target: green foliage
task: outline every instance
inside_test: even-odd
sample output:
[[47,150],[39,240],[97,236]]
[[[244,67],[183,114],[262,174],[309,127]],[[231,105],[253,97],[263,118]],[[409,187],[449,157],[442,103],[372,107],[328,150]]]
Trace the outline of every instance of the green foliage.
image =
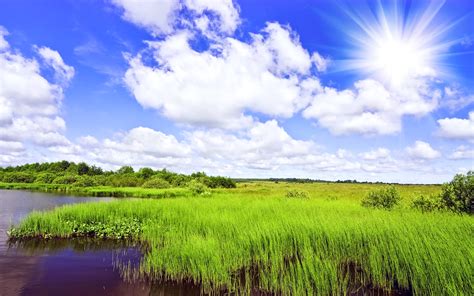
[[124,187],[137,187],[141,186],[144,182],[145,181],[141,178],[137,177],[135,174],[131,173],[125,173],[121,174],[116,174],[112,175],[107,178],[107,186]]
[[53,183],[56,176],[55,174],[46,172],[41,172],[43,173],[40,173],[36,176],[35,183],[45,184],[49,184]]
[[3,176],[2,180],[3,182],[12,183],[33,183],[36,179],[35,175],[29,172],[23,172],[19,171],[21,172],[14,172],[4,173]]
[[155,173],[153,169],[146,167],[142,168],[141,167],[137,173],[137,174],[140,178],[147,179],[151,178]]
[[186,187],[189,181],[196,180],[204,184],[210,188],[236,188],[236,182],[229,178],[217,176],[208,176],[202,172],[195,173],[190,176],[171,172],[165,169],[155,171],[150,168],[141,168],[136,174],[131,166],[124,166],[115,172],[105,172],[99,167],[87,164],[83,162],[77,163],[65,161],[60,162],[27,164],[19,166],[13,167],[0,168],[0,182],[15,183],[30,183],[35,182],[39,184],[66,184],[79,187],[100,186],[131,187],[139,187],[146,181],[152,178],[156,177],[164,180],[174,187]]
[[286,197],[289,198],[308,198],[309,196],[309,194],[305,191],[294,190],[290,190],[286,192]]
[[371,191],[362,201],[362,206],[367,207],[385,209],[389,210],[400,203],[401,199],[400,195],[398,191],[395,186],[388,186],[378,190]]
[[456,212],[474,214],[474,171],[469,171],[466,175],[460,174],[455,175],[452,181],[448,183],[443,184],[441,196],[440,196],[442,205],[448,209]]
[[199,181],[194,179],[189,182],[187,186],[190,191],[191,191],[193,195],[198,195],[205,194],[208,192],[208,188],[206,185]]
[[83,187],[87,187],[96,186],[97,184],[94,177],[86,175],[81,175],[76,178],[76,180],[73,184],[74,186]]
[[220,176],[213,176],[207,177],[200,177],[202,178],[204,183],[210,188],[236,188],[236,182],[229,178],[224,177]]
[[420,194],[422,195],[415,196],[412,201],[411,208],[419,210],[423,212],[431,212],[431,211],[443,209],[443,206],[439,195],[426,195]]
[[67,174],[65,175],[59,176],[54,179],[53,182],[55,184],[71,184],[75,183],[78,179],[78,177],[77,175]]
[[168,188],[170,187],[170,183],[167,181],[159,177],[155,177],[143,183],[142,187],[147,188],[160,188],[158,189]]
[[120,174],[132,174],[134,173],[134,169],[130,166],[122,166],[121,168],[117,170],[117,173]]

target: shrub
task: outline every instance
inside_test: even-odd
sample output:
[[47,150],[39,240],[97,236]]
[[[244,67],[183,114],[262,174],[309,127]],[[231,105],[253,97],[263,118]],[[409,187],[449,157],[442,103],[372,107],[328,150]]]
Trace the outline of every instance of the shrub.
[[13,172],[9,173],[5,173],[3,177],[3,182],[12,183],[33,183],[35,180],[35,175],[31,173],[25,172]]
[[474,214],[474,171],[469,171],[466,175],[462,174],[456,174],[452,181],[443,185],[442,190],[440,197],[442,205],[448,209],[456,212]]
[[76,182],[78,178],[78,176],[69,174],[65,175],[56,177],[53,181],[54,184],[72,184]]
[[187,186],[194,196],[195,195],[199,195],[208,193],[210,191],[206,190],[209,188],[206,185],[196,180],[191,180],[188,184]]
[[168,188],[170,187],[170,183],[163,179],[158,177],[155,177],[143,183],[142,187],[147,188]]
[[389,186],[378,190],[372,191],[362,200],[362,206],[366,207],[386,209],[391,209],[395,206],[400,203],[401,199],[400,195],[397,189],[393,186]]
[[35,183],[49,184],[53,183],[53,182],[56,177],[56,175],[52,173],[50,173],[44,172],[46,173],[42,173],[38,174],[38,175],[35,180]]
[[97,185],[93,177],[91,176],[85,175],[81,175],[83,176],[79,176],[76,181],[73,185],[75,186],[82,187],[86,187],[95,186]]
[[415,209],[420,210],[423,212],[429,212],[435,210],[439,210],[443,208],[443,206],[439,195],[430,195],[426,196],[424,195],[420,195],[415,197],[414,198],[412,202],[411,207],[411,208]]
[[132,173],[128,173],[130,174],[120,174],[112,175],[108,177],[106,185],[118,187],[136,187],[140,186],[144,183],[143,179],[136,176]]
[[286,197],[289,198],[308,198],[309,196],[307,192],[303,191],[293,190],[289,190],[288,192],[287,190]]
[[211,188],[236,188],[236,182],[233,180],[229,178],[220,176],[213,176],[209,177],[204,177],[204,181],[207,186]]

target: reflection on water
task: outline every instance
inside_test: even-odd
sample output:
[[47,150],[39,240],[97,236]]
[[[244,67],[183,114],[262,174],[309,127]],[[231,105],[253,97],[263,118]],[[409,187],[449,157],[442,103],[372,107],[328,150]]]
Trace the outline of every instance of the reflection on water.
[[139,246],[126,242],[119,242],[107,240],[95,239],[49,240],[28,240],[8,241],[7,232],[11,225],[17,223],[29,213],[34,210],[47,210],[61,205],[81,202],[102,201],[112,200],[108,198],[77,197],[18,191],[0,190],[0,296],[19,295],[172,295],[179,296],[200,294],[200,290],[197,286],[168,283],[152,284],[141,281],[125,281],[121,275],[121,266],[127,265],[133,269],[138,266],[141,255]]

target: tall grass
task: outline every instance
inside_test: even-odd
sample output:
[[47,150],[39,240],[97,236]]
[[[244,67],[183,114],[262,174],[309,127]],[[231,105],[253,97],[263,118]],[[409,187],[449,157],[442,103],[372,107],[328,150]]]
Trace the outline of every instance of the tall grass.
[[106,236],[115,237],[117,221],[134,220],[139,226],[139,231],[132,235],[133,239],[145,243],[147,247],[140,268],[140,273],[155,279],[191,280],[202,285],[204,292],[215,293],[224,290],[246,295],[253,289],[282,293],[286,295],[345,294],[356,282],[365,287],[375,286],[388,290],[396,288],[408,289],[417,295],[473,295],[474,261],[474,222],[473,217],[444,213],[423,213],[404,208],[387,211],[362,208],[358,203],[363,194],[357,193],[353,197],[337,198],[314,197],[315,190],[308,186],[291,185],[290,188],[307,190],[310,199],[291,199],[284,197],[285,185],[265,184],[246,186],[230,192],[218,191],[210,198],[197,197],[155,200],[125,200],[106,203],[92,203],[61,207],[50,212],[32,214],[17,227],[14,234],[21,236],[50,236],[69,237],[74,235],[74,225],[111,225],[102,229]]

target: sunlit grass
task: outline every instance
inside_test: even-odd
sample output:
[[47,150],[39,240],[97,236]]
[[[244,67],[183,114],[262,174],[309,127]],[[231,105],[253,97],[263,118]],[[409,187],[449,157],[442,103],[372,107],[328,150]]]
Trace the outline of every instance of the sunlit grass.
[[[352,267],[360,268],[356,275],[360,282],[389,289],[396,287],[411,289],[415,294],[438,295],[472,295],[474,271],[474,221],[472,217],[445,213],[422,213],[414,211],[403,205],[391,211],[365,209],[358,204],[366,191],[374,189],[374,185],[334,184],[293,184],[251,183],[230,191],[218,190],[209,197],[194,197],[156,200],[124,200],[106,203],[93,203],[65,206],[46,213],[33,213],[17,227],[17,233],[26,236],[42,235],[68,237],[74,234],[73,225],[106,225],[101,230],[105,236],[117,237],[117,232],[129,233],[119,225],[126,225],[125,221],[135,221],[140,231],[130,233],[131,237],[148,245],[141,267],[141,273],[156,279],[191,280],[201,284],[205,292],[216,292],[224,289],[246,293],[256,287],[261,290],[279,292],[289,295],[338,294],[345,293],[354,274],[346,271]],[[411,186],[399,188],[405,200],[415,191],[427,192],[440,190],[438,186]],[[307,191],[310,197],[306,199],[288,199],[284,194],[288,188]]]

